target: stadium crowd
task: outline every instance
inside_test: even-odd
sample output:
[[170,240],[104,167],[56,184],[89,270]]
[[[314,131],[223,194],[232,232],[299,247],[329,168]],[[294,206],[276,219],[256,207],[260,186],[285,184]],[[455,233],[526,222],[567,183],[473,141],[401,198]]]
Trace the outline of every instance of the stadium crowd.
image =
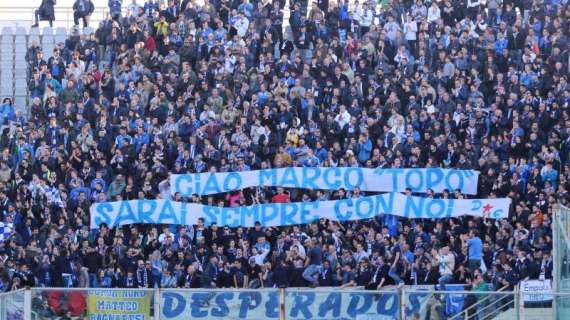
[[[130,3],[125,13],[120,0],[109,0],[110,16],[86,35],[77,28],[48,56],[36,42],[28,49],[30,103],[27,116],[16,111],[9,97],[0,105],[0,122],[4,125],[0,138],[0,216],[5,227],[11,223],[13,227],[0,244],[0,287],[6,291],[28,286],[65,287],[171,288],[334,286],[378,289],[388,285],[429,284],[441,288],[450,283],[470,284],[475,290],[512,289],[520,280],[552,278],[552,213],[556,203],[567,204],[570,172],[569,4],[563,0],[528,0],[354,1],[283,1],[215,0]],[[322,220],[312,224],[281,227],[228,228],[222,225],[137,225],[89,230],[89,206],[94,202],[140,199],[171,198],[168,179],[171,173],[239,171],[288,166],[349,166],[389,168],[439,167],[480,170],[478,198],[510,197],[514,201],[508,219],[469,218],[417,220],[380,215],[373,219],[342,223]],[[226,206],[362,197],[363,191],[250,188],[236,192],[186,199],[174,194],[175,200]],[[425,197],[464,198],[461,190],[448,190],[440,194],[429,191]]]

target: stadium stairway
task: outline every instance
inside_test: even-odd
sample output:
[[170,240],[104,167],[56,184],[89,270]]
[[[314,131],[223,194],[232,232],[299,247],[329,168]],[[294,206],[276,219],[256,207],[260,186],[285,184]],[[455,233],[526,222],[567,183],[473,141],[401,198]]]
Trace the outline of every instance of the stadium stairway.
[[27,87],[27,63],[25,57],[28,45],[29,38],[39,37],[39,35],[28,34],[27,30],[22,27],[15,28],[5,27],[1,29],[0,48],[0,98],[9,97],[13,99],[16,111],[19,111],[27,115],[28,96]]

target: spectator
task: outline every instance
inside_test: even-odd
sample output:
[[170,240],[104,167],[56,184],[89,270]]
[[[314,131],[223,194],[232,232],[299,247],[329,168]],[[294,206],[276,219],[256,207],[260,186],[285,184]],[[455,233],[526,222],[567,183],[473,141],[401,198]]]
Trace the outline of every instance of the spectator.
[[84,28],[88,26],[90,17],[94,10],[94,6],[91,0],[76,0],[73,5],[74,15],[74,25],[77,26],[79,25],[79,20],[83,18],[83,26]]
[[437,249],[432,249],[432,254],[439,263],[439,271],[440,277],[438,281],[441,289],[445,291],[445,285],[453,281],[452,280],[455,262],[455,257],[449,251],[449,247],[445,246],[440,249],[438,254]]
[[307,239],[305,242],[305,246],[308,248],[307,257],[305,264],[305,270],[303,274],[303,278],[309,282],[314,287],[318,286],[318,274],[320,274],[322,267],[322,248],[311,240]]
[[477,230],[471,230],[469,233],[469,238],[465,241],[468,247],[469,253],[468,257],[469,263],[469,269],[474,270],[479,269],[481,265],[482,255],[482,242],[478,235]]
[[[14,232],[0,247],[0,266],[27,275],[5,275],[2,285],[6,289],[23,287],[33,274],[35,286],[238,288],[306,286],[355,286],[376,289],[391,285],[471,283],[474,290],[511,289],[521,279],[552,278],[552,226],[553,204],[568,205],[569,174],[568,107],[570,101],[567,3],[518,2],[519,16],[511,3],[467,1],[460,7],[454,1],[363,3],[317,1],[309,10],[305,1],[295,2],[289,10],[282,2],[171,2],[161,7],[156,1],[130,2],[125,14],[120,0],[108,1],[110,16],[99,24],[92,38],[73,32],[48,55],[34,42],[26,54],[30,106],[25,110],[8,98],[0,106],[0,218],[15,225]],[[228,172],[291,167],[354,167],[388,169],[440,167],[481,171],[476,198],[511,197],[513,204],[507,219],[494,220],[486,216],[421,220],[381,215],[366,220],[335,222],[324,219],[303,225],[247,228],[205,224],[202,218],[194,226],[146,225],[88,230],[90,203],[156,198],[228,207],[262,204],[350,199],[375,194],[359,190],[310,190],[260,186],[209,196],[170,194],[169,174]],[[429,191],[419,196],[447,199],[471,198],[460,190]],[[45,0],[37,15],[53,22],[53,2]],[[434,313],[442,308],[441,302],[433,301]],[[282,21],[289,11],[289,26]],[[34,257],[15,254],[30,251]]]
[[48,21],[51,28],[52,26],[53,28],[53,22],[55,19],[55,14],[54,7],[57,1],[53,0],[42,0],[42,1],[39,7],[34,13],[35,19],[35,23],[31,26],[34,27],[39,27],[39,21]]

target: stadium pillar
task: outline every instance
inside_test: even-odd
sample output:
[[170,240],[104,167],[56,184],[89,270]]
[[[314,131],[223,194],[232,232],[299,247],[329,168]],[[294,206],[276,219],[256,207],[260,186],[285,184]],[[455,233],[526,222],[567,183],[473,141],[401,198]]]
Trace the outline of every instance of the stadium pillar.
[[399,298],[400,307],[399,305],[400,317],[401,320],[405,320],[406,318],[405,308],[406,306],[405,301],[406,295],[405,297],[405,292],[403,287],[397,289],[397,293]]
[[32,319],[32,293],[30,288],[26,288],[24,291],[24,319],[27,320]]
[[160,309],[161,297],[160,290],[159,288],[155,288],[157,289],[153,290],[154,297],[153,298],[154,312],[153,317],[154,315],[154,319],[160,319],[161,314],[160,313]]
[[279,291],[279,306],[280,304],[279,313],[279,318],[280,320],[284,320],[286,319],[285,302],[285,290],[284,288],[280,288]]

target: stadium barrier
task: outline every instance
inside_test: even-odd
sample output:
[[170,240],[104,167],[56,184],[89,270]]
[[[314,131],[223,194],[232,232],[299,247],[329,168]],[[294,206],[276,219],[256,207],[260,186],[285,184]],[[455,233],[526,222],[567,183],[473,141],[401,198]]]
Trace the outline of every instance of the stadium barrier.
[[554,311],[558,319],[570,319],[570,209],[560,205],[559,208],[555,208],[552,227],[553,231],[553,279],[553,291],[560,294],[554,295]]
[[20,290],[3,293],[0,293],[0,320],[15,319],[23,319],[24,314],[25,302],[25,289],[20,289]]
[[0,294],[0,319],[24,320],[56,319],[60,317],[97,320],[128,319],[138,320],[151,319],[169,320],[188,319],[250,319],[254,320],[285,319],[357,319],[362,320],[375,319],[428,319],[432,318],[453,319],[535,319],[536,314],[545,319],[555,318],[552,309],[553,301],[570,301],[570,293],[524,293],[517,288],[513,291],[464,291],[464,285],[447,285],[444,291],[434,290],[434,286],[408,286],[398,289],[375,291],[346,288],[311,288],[215,289],[117,289],[95,288],[33,288]]

